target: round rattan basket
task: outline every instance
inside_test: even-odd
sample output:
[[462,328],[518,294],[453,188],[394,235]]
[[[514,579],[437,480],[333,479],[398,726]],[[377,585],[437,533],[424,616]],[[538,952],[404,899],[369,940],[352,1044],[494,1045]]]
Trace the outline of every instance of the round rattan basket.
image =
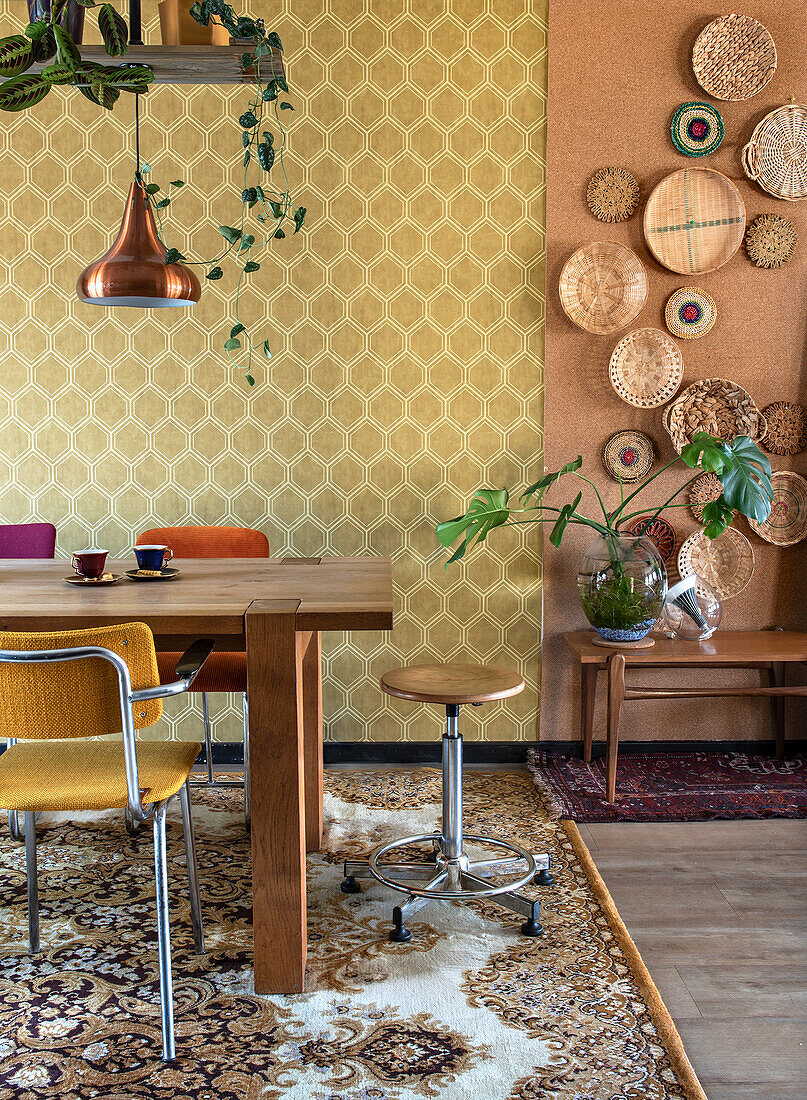
[[739,192],[732,182],[720,172],[705,168],[688,168],[678,170],[661,180],[648,198],[644,215],[644,234],[648,248],[662,266],[681,274],[698,274],[716,270],[728,262],[741,245],[745,229],[745,207]]
[[697,432],[704,431],[724,440],[730,440],[740,435],[747,435],[757,442],[764,438],[767,428],[765,420],[747,391],[730,380],[718,378],[710,378],[697,381],[681,392],[678,396],[664,411],[663,422],[678,453],[691,441]]
[[699,84],[708,94],[717,99],[734,101],[747,99],[759,93],[773,77],[777,66],[777,54],[773,38],[762,24],[746,15],[730,14],[719,17],[707,25],[698,37],[693,48],[692,61],[694,74]]
[[587,184],[586,201],[592,214],[601,221],[611,223],[624,221],[632,215],[637,205],[640,192],[636,180],[627,170],[617,167],[608,167],[597,170]]
[[697,522],[702,525],[704,521],[703,510],[706,504],[715,501],[722,495],[723,489],[720,479],[713,472],[705,472],[697,477],[692,483],[689,489],[688,496],[690,511]]
[[636,254],[626,246],[613,242],[601,241],[588,244],[578,249],[565,264],[559,280],[559,294],[562,306],[570,320],[588,332],[599,335],[607,335],[625,328],[637,317],[646,302],[648,282],[644,267]]
[[616,432],[605,443],[602,454],[602,460],[605,470],[614,481],[621,481],[626,484],[641,481],[650,471],[655,460],[655,447],[652,439],[643,432],[628,429]]
[[648,515],[638,517],[622,528],[624,534],[643,535],[653,543],[665,565],[673,559],[678,542],[675,530],[671,524],[664,518]]
[[723,535],[712,541],[701,531],[696,532],[685,541],[679,551],[677,563],[681,578],[693,573],[703,578],[715,591],[720,599],[725,599],[738,595],[748,584],[754,572],[754,553],[749,540],[733,527],[729,527]]
[[749,225],[744,238],[745,251],[751,261],[758,267],[765,269],[777,268],[788,262],[793,256],[798,238],[795,226],[788,219],[772,213],[765,213],[755,218]]
[[613,388],[621,399],[637,408],[652,408],[666,403],[678,391],[683,375],[683,362],[679,348],[671,338],[660,329],[646,328],[630,332],[617,344],[610,359],[609,376]]
[[783,456],[801,453],[807,446],[807,411],[801,404],[780,401],[772,403],[761,411],[768,425],[763,448],[770,453]]
[[786,201],[797,201],[807,198],[807,106],[799,104],[789,104],[776,109],[761,120],[754,130],[748,143],[742,151],[742,163],[746,175],[768,193]]
[[764,522],[760,524],[749,518],[749,525],[764,540],[777,546],[784,547],[793,545],[803,540],[807,534],[807,479],[792,471],[778,471],[772,474],[771,480],[774,493],[774,498],[769,516]]

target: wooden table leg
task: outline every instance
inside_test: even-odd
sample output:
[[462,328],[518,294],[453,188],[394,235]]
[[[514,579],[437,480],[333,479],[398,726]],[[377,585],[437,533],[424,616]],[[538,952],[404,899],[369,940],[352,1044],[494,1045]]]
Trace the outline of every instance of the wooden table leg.
[[321,634],[315,631],[297,636],[306,642],[300,659],[303,688],[305,818],[306,846],[308,851],[317,851],[322,847],[323,825],[323,724],[321,658]]
[[583,760],[591,763],[592,753],[593,730],[598,666],[590,664],[581,664],[581,737],[583,749]]
[[606,780],[606,801],[616,802],[616,779],[620,717],[624,699],[625,681],[625,656],[618,652],[611,655],[608,659],[607,743]]
[[303,711],[302,680],[298,675],[296,617],[299,601],[255,601],[245,613],[251,778],[253,897],[254,984],[256,993],[294,993],[303,991],[306,957],[306,902],[303,765]]
[[[775,696],[770,698],[772,727],[776,745],[776,751],[777,759],[782,760],[785,755],[785,698],[781,696]],[[771,662],[768,678],[769,686],[783,687],[785,683],[785,662]]]

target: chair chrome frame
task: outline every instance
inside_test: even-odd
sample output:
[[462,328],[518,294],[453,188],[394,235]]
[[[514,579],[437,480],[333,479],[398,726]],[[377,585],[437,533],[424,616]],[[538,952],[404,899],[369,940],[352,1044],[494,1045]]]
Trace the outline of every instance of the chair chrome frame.
[[248,831],[251,827],[249,751],[248,704],[247,693],[243,691],[243,759],[244,779],[216,779],[213,770],[213,751],[212,728],[209,711],[208,692],[201,692],[202,717],[204,734],[206,778],[191,781],[191,787],[226,788],[243,788],[245,805],[244,810],[246,827]]
[[[175,682],[151,688],[133,690],[128,666],[123,658],[111,650],[102,647],[86,646],[64,649],[21,651],[0,650],[0,662],[31,664],[98,658],[111,663],[117,673],[128,802],[126,812],[133,822],[141,823],[151,817],[153,821],[163,1061],[175,1060],[175,1039],[171,964],[165,822],[166,809],[172,798],[153,803],[142,802],[138,778],[137,751],[132,706],[139,702],[173,697],[187,692],[214,646],[214,640],[203,639],[193,643],[178,662]],[[195,843],[187,779],[179,793],[183,824],[195,952],[204,955],[204,936],[198,889]],[[35,954],[40,950],[35,811],[27,811],[24,816],[30,953]],[[18,815],[14,812],[15,826]]]

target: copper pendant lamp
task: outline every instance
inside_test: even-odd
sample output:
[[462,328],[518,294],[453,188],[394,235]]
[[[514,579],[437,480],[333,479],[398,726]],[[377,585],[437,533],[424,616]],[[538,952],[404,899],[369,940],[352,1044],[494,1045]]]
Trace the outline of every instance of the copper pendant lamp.
[[199,301],[201,293],[200,281],[189,268],[179,263],[165,264],[167,252],[158,235],[154,213],[149,202],[140,169],[139,130],[139,96],[135,95],[135,102],[137,170],[130,188],[119,233],[108,251],[84,270],[77,281],[76,292],[82,302],[104,306],[124,306],[144,308],[160,308],[192,305]]

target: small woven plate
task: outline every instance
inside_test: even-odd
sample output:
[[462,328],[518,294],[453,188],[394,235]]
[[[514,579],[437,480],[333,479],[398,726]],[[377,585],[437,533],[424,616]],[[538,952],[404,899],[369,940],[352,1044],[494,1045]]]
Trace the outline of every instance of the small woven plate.
[[759,93],[773,77],[777,66],[777,54],[773,38],[764,26],[752,18],[737,13],[719,17],[707,25],[697,38],[693,49],[692,62],[694,74],[699,84],[708,94],[717,99],[730,101],[745,100]]
[[644,234],[648,248],[661,265],[681,274],[696,274],[717,270],[730,260],[742,243],[745,227],[745,207],[738,190],[727,177],[710,168],[687,168],[678,170],[661,180],[648,198],[644,215]]
[[559,282],[559,293],[562,306],[570,320],[585,330],[598,335],[607,335],[625,328],[637,317],[646,302],[648,282],[644,267],[636,254],[623,245],[608,241],[592,243],[579,248],[564,265]]
[[724,534],[712,541],[701,531],[696,532],[683,543],[679,552],[677,564],[679,573],[682,578],[694,573],[703,578],[715,591],[720,599],[725,599],[738,595],[748,584],[754,572],[754,556],[752,547],[748,539],[732,527],[728,527]]
[[704,521],[703,510],[705,505],[716,500],[722,495],[723,489],[722,484],[716,474],[709,472],[705,472],[697,477],[690,486],[688,495],[690,510],[696,521],[702,525]]
[[677,392],[683,376],[683,362],[679,347],[660,329],[647,328],[633,331],[624,337],[616,346],[610,360],[609,375],[612,386],[622,399],[635,407],[650,408],[664,404]]
[[614,481],[621,481],[627,484],[640,481],[648,475],[655,460],[655,448],[652,439],[643,432],[632,430],[623,430],[615,433],[607,440],[603,448],[602,460],[605,470]]
[[764,190],[778,198],[790,201],[797,201],[807,198],[807,106],[791,103],[776,109],[760,121],[742,152],[742,162],[745,173]]
[[765,269],[777,268],[788,262],[793,256],[798,238],[794,224],[787,219],[772,213],[765,213],[755,218],[749,225],[744,238],[744,247],[749,259],[758,267]]
[[688,102],[680,106],[675,113],[671,125],[671,135],[673,143],[678,151],[689,157],[701,157],[713,152],[720,146],[725,132],[722,118],[718,110],[710,104],[699,102]]
[[807,480],[797,473],[790,471],[778,471],[772,474],[771,480],[774,492],[774,498],[768,518],[761,524],[749,518],[749,525],[764,540],[777,546],[784,547],[796,544],[807,536]]
[[624,221],[633,214],[639,199],[639,187],[634,177],[624,169],[616,167],[606,167],[597,171],[589,180],[586,195],[586,200],[592,214],[601,221],[611,223]]
[[790,402],[773,402],[761,412],[767,423],[768,430],[763,445],[765,450],[775,455],[793,455],[802,452],[807,445],[807,410],[799,404]]
[[683,339],[695,339],[705,335],[711,330],[717,318],[717,308],[713,298],[704,291],[690,286],[677,290],[669,299],[665,308],[665,321],[669,330],[673,335]]
[[629,534],[642,534],[649,538],[656,547],[663,562],[668,563],[674,556],[678,540],[674,529],[668,521],[660,517],[653,520],[651,516],[643,516],[635,519],[622,530]]

